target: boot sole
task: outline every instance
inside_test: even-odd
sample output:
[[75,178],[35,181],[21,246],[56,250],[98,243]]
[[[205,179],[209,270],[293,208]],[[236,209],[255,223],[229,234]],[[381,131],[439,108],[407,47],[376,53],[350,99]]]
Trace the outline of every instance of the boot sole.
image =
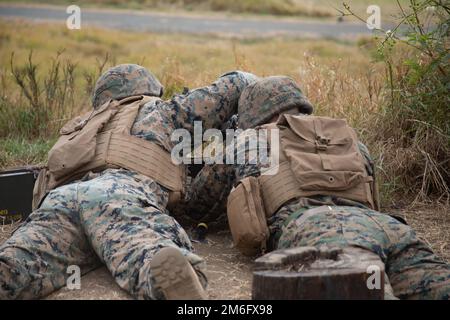
[[178,249],[171,247],[167,247],[160,250],[153,258],[151,262],[151,273],[155,281],[155,287],[161,290],[168,300],[201,300],[206,299],[206,294],[193,268],[187,260]]

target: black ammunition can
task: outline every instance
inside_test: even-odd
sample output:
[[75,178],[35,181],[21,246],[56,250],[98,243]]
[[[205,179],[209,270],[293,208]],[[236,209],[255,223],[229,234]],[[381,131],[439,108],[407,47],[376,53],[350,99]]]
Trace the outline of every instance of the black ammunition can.
[[39,173],[40,169],[37,167],[25,167],[21,168],[16,168],[5,171],[0,171],[0,223],[9,223],[20,220],[25,220],[32,211],[32,200],[34,184]]

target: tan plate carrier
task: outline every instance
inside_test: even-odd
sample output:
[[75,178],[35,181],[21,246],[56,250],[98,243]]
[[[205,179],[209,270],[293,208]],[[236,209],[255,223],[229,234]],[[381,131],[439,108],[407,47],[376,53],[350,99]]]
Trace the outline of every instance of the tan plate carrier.
[[146,96],[133,96],[118,101],[112,100],[106,103],[99,108],[82,116],[71,120],[60,130],[60,138],[49,152],[47,166],[41,171],[34,187],[33,204],[33,209],[37,208],[50,190],[78,179],[90,171],[97,172],[110,168],[124,168],[144,175],[151,178],[170,191],[169,198],[169,203],[175,202],[184,191],[184,170],[182,166],[175,165],[172,161],[170,153],[155,143],[148,141],[130,134],[132,126],[141,107],[148,102],[159,100],[159,98]]
[[263,129],[279,129],[280,143],[279,163],[277,173],[272,175],[262,175],[257,178],[249,177],[243,179],[237,187],[233,189],[228,198],[227,214],[235,245],[245,254],[255,254],[264,247],[269,235],[266,219],[274,214],[280,207],[291,199],[319,195],[330,195],[356,201],[374,209],[378,209],[378,193],[375,181],[375,175],[368,175],[366,168],[367,160],[359,150],[357,136],[354,130],[342,119],[334,119],[326,117],[291,115],[285,114],[279,117],[278,123],[268,124],[258,128]]

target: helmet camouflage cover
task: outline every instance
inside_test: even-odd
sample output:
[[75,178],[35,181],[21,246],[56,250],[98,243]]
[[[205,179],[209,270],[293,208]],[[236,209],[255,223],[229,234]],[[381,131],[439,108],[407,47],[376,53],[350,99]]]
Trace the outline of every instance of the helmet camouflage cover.
[[259,80],[247,86],[243,91],[240,97],[238,106],[239,122],[239,128],[246,129],[254,127],[265,123],[271,119],[275,115],[293,108],[297,107],[300,113],[309,114],[313,113],[313,107],[304,95],[293,79],[285,76],[270,76]]
[[131,96],[138,95],[144,95],[161,97],[163,93],[163,87],[157,78],[149,71],[144,67],[134,64],[121,64],[111,68],[101,75],[97,81],[95,86],[92,98],[92,102],[94,109],[100,106],[111,99],[118,100]]

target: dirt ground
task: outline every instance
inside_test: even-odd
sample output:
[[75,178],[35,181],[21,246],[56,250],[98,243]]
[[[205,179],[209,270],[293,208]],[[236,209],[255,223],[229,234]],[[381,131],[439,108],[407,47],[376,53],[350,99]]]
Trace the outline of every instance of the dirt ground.
[[[251,299],[251,277],[252,260],[241,255],[232,245],[231,235],[227,232],[222,232],[208,236],[207,243],[194,243],[196,252],[206,260],[206,274],[208,278],[208,292],[210,299]],[[87,274],[81,280],[81,290],[70,290],[64,288],[50,295],[47,299],[104,299],[108,300],[121,299],[132,299],[128,294],[117,286],[106,268],[102,267]]]
[[[243,256],[233,247],[231,235],[224,231],[213,234],[208,234],[207,243],[194,243],[196,252],[206,260],[207,266],[206,272],[209,282],[208,292],[210,299],[251,299],[252,259]],[[389,210],[405,217],[408,222],[417,232],[420,237],[430,244],[434,251],[446,260],[450,262],[450,213],[445,206],[428,205],[420,204],[411,209],[395,209]],[[81,278],[81,290],[70,290],[63,288],[47,297],[47,299],[57,300],[66,299],[98,299],[102,300],[116,299],[123,300],[132,298],[118,287],[105,267],[103,267],[89,273]],[[8,237],[12,228],[9,224],[0,227],[0,244]]]

